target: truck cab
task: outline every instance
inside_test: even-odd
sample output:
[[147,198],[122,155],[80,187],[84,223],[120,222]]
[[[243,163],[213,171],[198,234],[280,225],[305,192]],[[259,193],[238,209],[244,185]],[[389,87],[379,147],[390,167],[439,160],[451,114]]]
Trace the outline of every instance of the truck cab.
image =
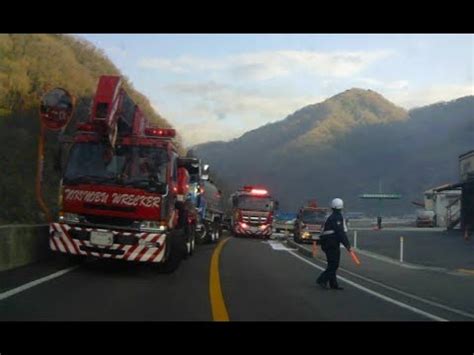
[[274,200],[265,188],[253,186],[245,186],[244,188],[234,193],[231,197],[232,214],[231,219],[231,226],[233,235],[237,237],[262,237],[268,239],[272,236],[272,229],[273,215],[276,205]]
[[330,208],[310,207],[303,207],[298,212],[295,224],[294,241],[298,243],[312,242],[314,237],[314,240],[318,239],[319,233],[323,230],[325,221],[330,214]]
[[187,194],[187,177],[179,179],[178,152],[173,140],[175,133],[174,129],[151,127],[138,106],[133,103],[121,86],[119,77],[103,76],[100,80],[89,121],[78,125],[68,157],[60,188],[60,209],[58,221],[50,225],[50,246],[52,250],[78,256],[88,256],[137,262],[160,263],[166,271],[174,271],[182,259],[192,254],[194,247],[194,236],[188,212],[178,201],[179,194]]

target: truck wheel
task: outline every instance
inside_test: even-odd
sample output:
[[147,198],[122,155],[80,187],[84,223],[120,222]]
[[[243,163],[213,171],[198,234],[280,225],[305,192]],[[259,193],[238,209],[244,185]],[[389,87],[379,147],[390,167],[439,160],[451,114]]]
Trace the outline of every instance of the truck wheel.
[[194,226],[190,226],[189,229],[187,243],[187,254],[188,256],[192,256],[194,254],[195,246],[195,233]]
[[175,271],[179,266],[181,262],[186,255],[186,236],[183,230],[172,231],[169,236],[167,242],[166,249],[167,247],[166,255],[167,259],[163,263],[159,265],[158,269],[160,273],[171,273]]
[[216,235],[216,233],[215,222],[209,224],[205,224],[206,228],[206,232],[205,241],[207,243],[213,243],[217,240]]
[[191,247],[191,255],[193,255],[195,250],[196,240],[196,234],[194,233],[192,234]]
[[207,239],[207,229],[206,225],[203,225],[201,230],[198,232],[197,230],[195,233],[195,242],[200,245],[205,243]]
[[217,233],[214,225],[211,226],[210,235],[210,243],[214,243],[217,239]]
[[221,238],[222,232],[220,224],[217,220],[216,222],[213,223],[214,237],[214,241],[216,241],[216,242]]
[[183,259],[186,259],[190,256],[192,256],[194,251],[195,237],[195,233],[194,226],[190,225],[184,228],[185,234],[185,244],[186,248]]

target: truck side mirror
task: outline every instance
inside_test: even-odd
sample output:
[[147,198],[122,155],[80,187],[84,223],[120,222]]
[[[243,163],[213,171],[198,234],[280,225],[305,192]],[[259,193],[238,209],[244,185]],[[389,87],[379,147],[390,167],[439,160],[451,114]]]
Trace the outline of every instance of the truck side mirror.
[[209,166],[208,164],[204,164],[202,170],[201,179],[204,180],[209,180]]
[[74,99],[70,93],[64,89],[60,88],[56,88],[49,91],[42,97],[40,105],[40,116],[41,120],[46,127],[51,130],[56,131],[63,129],[67,124],[71,118],[74,106]]

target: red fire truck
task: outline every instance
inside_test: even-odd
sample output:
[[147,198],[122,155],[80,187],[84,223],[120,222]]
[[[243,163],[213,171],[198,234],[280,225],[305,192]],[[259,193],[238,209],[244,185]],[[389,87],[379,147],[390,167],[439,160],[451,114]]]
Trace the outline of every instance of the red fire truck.
[[244,186],[243,188],[235,192],[231,197],[232,212],[231,219],[231,226],[233,234],[237,237],[244,236],[250,237],[254,236],[269,239],[272,234],[272,229],[273,213],[276,207],[276,203],[265,188],[257,186]]
[[78,124],[61,181],[59,221],[50,225],[50,246],[52,250],[73,255],[152,263],[159,263],[164,271],[171,272],[179,266],[180,261],[193,253],[195,241],[194,236],[195,218],[185,202],[190,176],[184,168],[178,168],[178,153],[174,143],[175,129],[151,127],[146,117],[124,90],[121,78],[117,76],[101,76],[88,121]]

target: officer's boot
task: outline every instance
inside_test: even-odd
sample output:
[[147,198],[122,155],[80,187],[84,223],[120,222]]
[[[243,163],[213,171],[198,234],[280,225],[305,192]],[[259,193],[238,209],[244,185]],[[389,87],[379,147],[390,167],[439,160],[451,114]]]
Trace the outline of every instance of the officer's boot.
[[330,288],[336,290],[343,290],[344,288],[338,285],[337,281],[335,280],[331,280],[330,283]]
[[325,289],[329,289],[327,283],[328,282],[324,280],[324,273],[320,275],[316,281],[316,282],[321,288]]

